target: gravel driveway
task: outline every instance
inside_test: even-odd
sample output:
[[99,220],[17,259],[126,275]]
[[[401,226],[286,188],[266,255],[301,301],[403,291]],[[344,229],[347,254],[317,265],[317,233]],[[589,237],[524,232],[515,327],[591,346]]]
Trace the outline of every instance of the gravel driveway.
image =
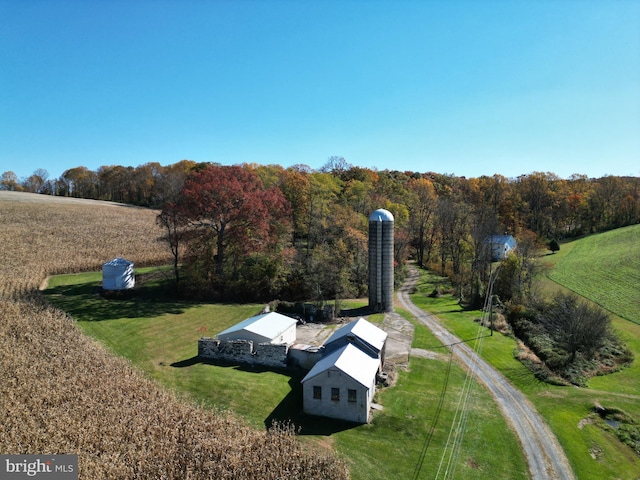
[[484,384],[499,406],[503,415],[511,425],[521,444],[529,467],[531,478],[535,480],[551,479],[574,480],[574,476],[567,459],[554,434],[526,397],[518,390],[501,374],[477,355],[470,347],[444,328],[436,317],[416,307],[409,298],[409,292],[419,277],[417,270],[412,269],[408,279],[398,292],[398,300],[401,305],[423,323],[446,345],[457,344],[453,348],[453,354],[468,368],[475,372],[476,379]]

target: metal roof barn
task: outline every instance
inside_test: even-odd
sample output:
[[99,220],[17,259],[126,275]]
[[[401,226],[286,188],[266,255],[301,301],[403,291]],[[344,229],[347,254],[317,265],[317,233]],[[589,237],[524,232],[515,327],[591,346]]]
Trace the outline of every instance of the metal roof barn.
[[366,353],[375,358],[381,358],[383,355],[385,343],[388,336],[386,332],[363,318],[359,319],[340,328],[333,333],[325,343],[326,350],[331,350],[338,348],[348,343],[353,343]]
[[361,423],[367,423],[370,418],[370,410],[375,390],[375,382],[380,362],[377,358],[373,358],[352,344],[348,344],[322,357],[302,380],[303,390],[303,409],[305,413]]
[[250,340],[256,343],[289,344],[295,342],[297,321],[290,317],[274,312],[270,312],[248,318],[219,333],[216,337],[221,340]]

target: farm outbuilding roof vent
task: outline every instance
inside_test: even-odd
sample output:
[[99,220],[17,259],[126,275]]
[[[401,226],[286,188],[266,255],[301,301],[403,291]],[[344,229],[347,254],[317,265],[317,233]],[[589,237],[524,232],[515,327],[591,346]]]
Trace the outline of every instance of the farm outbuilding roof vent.
[[135,284],[134,264],[128,260],[118,257],[105,263],[104,263],[102,267],[103,278],[102,283],[102,288],[105,290],[123,290],[133,288]]

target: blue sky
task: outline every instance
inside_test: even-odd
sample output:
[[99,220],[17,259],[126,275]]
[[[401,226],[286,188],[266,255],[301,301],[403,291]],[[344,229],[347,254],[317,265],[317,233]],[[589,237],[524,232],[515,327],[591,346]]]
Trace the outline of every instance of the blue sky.
[[598,177],[608,174],[640,176],[640,2],[615,0],[385,1],[316,0],[272,1],[0,0],[0,173],[11,169],[22,179],[42,167],[55,179],[66,169],[82,165],[94,170],[103,165],[171,164],[183,159],[234,164],[248,162],[289,166],[302,163],[318,169],[332,156],[342,156],[351,164],[371,168],[447,173],[470,177],[497,173],[510,177],[547,170],[567,179],[573,172]]

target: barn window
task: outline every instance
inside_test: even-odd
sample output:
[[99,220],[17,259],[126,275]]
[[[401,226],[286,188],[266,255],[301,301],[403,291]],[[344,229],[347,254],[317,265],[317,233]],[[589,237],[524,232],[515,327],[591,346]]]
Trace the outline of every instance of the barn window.
[[340,399],[340,389],[338,388],[332,387],[331,390],[331,400],[335,401],[339,401]]
[[354,389],[348,389],[348,402],[356,402],[356,390]]
[[322,397],[322,390],[321,386],[313,386],[313,398],[316,399],[321,399]]

